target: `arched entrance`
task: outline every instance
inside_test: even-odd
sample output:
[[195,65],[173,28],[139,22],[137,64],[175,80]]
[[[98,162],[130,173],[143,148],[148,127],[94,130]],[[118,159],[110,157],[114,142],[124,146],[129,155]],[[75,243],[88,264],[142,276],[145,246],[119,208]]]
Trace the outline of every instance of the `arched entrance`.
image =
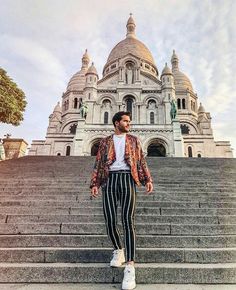
[[158,140],[155,140],[151,142],[147,149],[147,156],[156,157],[166,157],[166,149],[164,145]]
[[98,151],[99,145],[101,139],[97,139],[99,140],[96,140],[93,144],[91,148],[91,156],[96,156]]

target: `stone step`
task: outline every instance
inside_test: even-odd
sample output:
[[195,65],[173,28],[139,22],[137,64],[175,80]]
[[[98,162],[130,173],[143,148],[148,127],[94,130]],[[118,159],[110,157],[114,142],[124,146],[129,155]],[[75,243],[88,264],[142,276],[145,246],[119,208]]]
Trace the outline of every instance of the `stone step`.
[[[93,214],[89,215],[85,214],[75,215],[58,215],[50,214],[48,215],[0,215],[0,223],[6,223],[4,222],[11,223],[62,223],[85,222],[104,222],[104,214]],[[236,215],[228,216],[186,216],[182,215],[176,216],[165,216],[143,215],[135,215],[135,222],[152,223],[159,223],[192,224],[236,224]],[[120,219],[120,216],[117,217]]]
[[[27,263],[0,263],[0,283],[69,283],[88,283],[92,282],[103,283],[120,283],[123,278],[123,267],[119,268],[112,268],[107,265],[109,264],[97,263]],[[211,283],[223,284],[224,283],[231,284],[236,283],[236,263],[214,264],[178,263],[136,263],[136,280],[138,284],[141,283],[149,284],[154,283],[196,283],[200,284]]]
[[[106,234],[105,223],[48,223],[10,224],[6,223],[4,224],[0,224],[0,235],[19,234],[85,234]],[[135,226],[137,234],[142,235],[148,234],[157,235],[223,235],[236,234],[236,224],[227,225],[229,224],[212,225],[200,224],[202,225],[190,224],[186,224],[182,225],[176,224],[138,223],[137,222]]]
[[[0,248],[0,261],[8,263],[85,263],[109,263],[112,256],[112,252],[111,248]],[[236,248],[223,248],[219,249],[199,248],[183,248],[185,249],[177,248],[137,248],[136,255],[136,260],[140,263],[236,263]]]
[[[31,234],[33,235],[0,235],[0,248],[33,247],[66,247],[64,248],[73,247],[110,247],[111,244],[106,235],[94,235],[90,234],[86,235],[77,235],[69,234],[71,235],[59,234],[60,235],[55,234],[51,235],[47,234],[43,235]],[[137,247],[144,248],[153,248],[160,247],[169,248],[176,247],[183,248],[187,247],[196,248],[221,248],[230,247],[235,247],[236,243],[236,235],[211,235],[207,236],[195,235],[197,236],[187,235],[178,236],[174,235],[151,235],[148,234],[144,235],[137,235],[137,242],[136,240]]]
[[[69,201],[51,201],[40,200],[36,201],[0,201],[0,205],[2,208],[11,206],[16,207],[16,206],[23,207],[21,206],[28,207],[63,207],[72,207],[76,208],[76,206],[81,207],[81,205],[84,207],[102,207],[102,201],[98,200],[99,201],[93,200],[94,201],[89,200],[89,201],[85,200]],[[164,202],[156,201],[148,201],[143,200],[143,201],[136,201],[136,207],[151,207],[174,208],[194,208],[203,207],[207,208],[208,207],[215,208],[219,207],[224,208],[236,208],[236,203],[215,203],[207,205],[207,203],[191,202],[172,202],[162,201]]]
[[[188,216],[195,215],[236,215],[236,208],[176,208],[170,208],[148,207],[136,207],[136,215],[162,215],[164,216],[169,215],[173,216],[178,215],[184,215]],[[71,215],[78,214],[102,214],[102,207],[84,207],[80,204],[76,207],[55,207],[51,206],[45,207],[28,207],[24,206],[16,207],[8,207],[6,206],[1,208],[1,214],[34,214],[49,214],[53,212],[55,214],[73,214]],[[118,214],[120,210],[118,207]]]
[[[186,203],[190,202],[199,204],[200,203],[223,203],[236,204],[236,197],[227,197],[223,196],[219,197],[208,197],[204,196],[200,197],[184,196],[179,196],[159,195],[161,194],[155,195],[151,195],[137,194],[137,201],[148,201],[171,202]],[[27,201],[27,202],[31,201],[35,202],[42,201],[47,201],[51,202],[56,201],[63,202],[61,201],[73,202],[71,201],[77,202],[81,202],[89,199],[88,193],[82,195],[77,193],[75,194],[64,194],[56,195],[58,194],[50,195],[40,195],[24,194],[26,193],[19,195],[0,195],[0,202],[13,202],[18,201],[22,202]],[[98,201],[101,199],[99,197]],[[96,200],[93,201],[97,202]]]

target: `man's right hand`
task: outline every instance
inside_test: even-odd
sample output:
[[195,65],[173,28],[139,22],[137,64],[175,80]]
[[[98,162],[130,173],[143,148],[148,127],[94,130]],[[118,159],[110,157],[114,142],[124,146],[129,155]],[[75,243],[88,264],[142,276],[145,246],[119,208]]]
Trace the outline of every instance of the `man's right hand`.
[[98,188],[99,187],[95,186],[91,188],[91,198],[96,198],[97,197],[99,193]]

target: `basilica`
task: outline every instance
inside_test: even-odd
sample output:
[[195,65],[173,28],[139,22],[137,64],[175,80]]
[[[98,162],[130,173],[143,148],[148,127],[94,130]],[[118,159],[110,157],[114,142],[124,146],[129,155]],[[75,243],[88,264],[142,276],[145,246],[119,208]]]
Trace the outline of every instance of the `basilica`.
[[62,100],[55,107],[53,112],[49,117],[49,123],[45,140],[33,140],[28,155],[58,155],[87,156],[96,155],[99,143],[101,139],[113,133],[114,129],[112,122],[112,116],[119,111],[130,111],[132,117],[131,134],[136,135],[142,143],[143,149],[147,156],[166,157],[221,157],[228,158],[233,157],[232,149],[229,141],[215,141],[211,125],[211,114],[205,111],[204,106],[199,102],[197,94],[194,90],[190,80],[181,70],[180,60],[174,50],[171,59],[171,68],[166,64],[160,74],[154,59],[148,48],[136,36],[136,24],[131,14],[126,25],[127,30],[126,37],[115,46],[111,51],[104,66],[101,80],[95,66],[90,60],[87,49],[82,57],[81,69],[72,76],[65,91],[62,96]]

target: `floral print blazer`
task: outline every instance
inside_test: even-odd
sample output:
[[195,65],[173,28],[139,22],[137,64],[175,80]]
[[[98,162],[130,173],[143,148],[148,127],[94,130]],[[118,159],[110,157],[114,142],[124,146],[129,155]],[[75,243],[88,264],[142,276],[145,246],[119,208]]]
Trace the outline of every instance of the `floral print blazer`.
[[[126,133],[125,155],[124,159],[130,167],[132,176],[135,182],[139,186],[144,185],[148,182],[152,182],[152,180],[143,152],[141,145],[137,137]],[[90,188],[97,186],[98,188],[106,183],[109,173],[109,167],[114,163],[116,159],[115,148],[113,140],[113,134],[107,137],[106,137],[101,140],[95,162],[90,185]]]

